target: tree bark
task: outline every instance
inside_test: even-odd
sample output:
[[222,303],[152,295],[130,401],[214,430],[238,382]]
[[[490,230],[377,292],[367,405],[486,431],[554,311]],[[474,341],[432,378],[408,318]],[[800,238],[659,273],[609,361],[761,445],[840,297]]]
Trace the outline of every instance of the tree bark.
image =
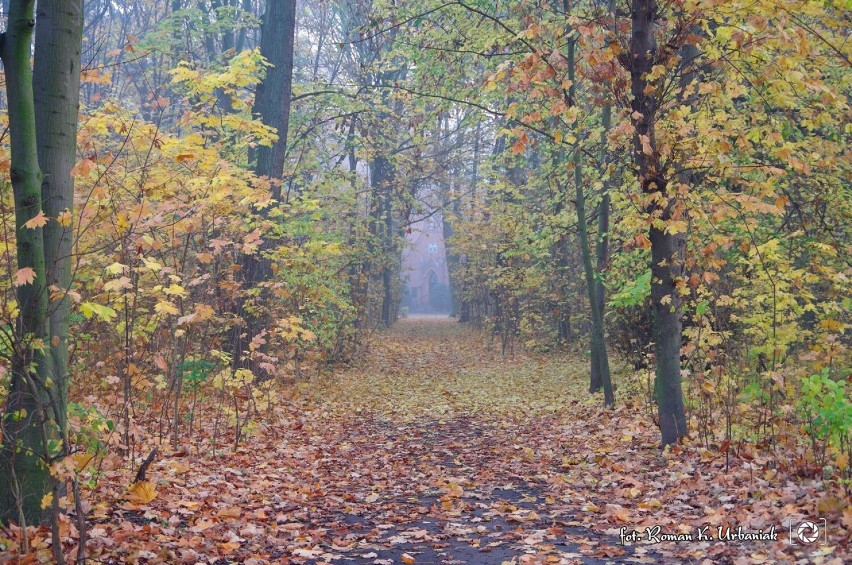
[[392,256],[395,252],[393,224],[393,187],[395,179],[395,171],[393,165],[384,154],[378,154],[370,163],[371,188],[373,203],[371,210],[371,230],[373,234],[379,241],[379,249],[382,255],[381,260],[381,271],[382,295],[380,316],[382,324],[387,328],[394,323],[394,297],[393,277],[395,270],[392,263]]
[[[597,276],[595,283],[595,297],[601,320],[605,319],[605,288],[603,284],[603,273],[607,267],[609,259],[608,237],[610,205],[610,197],[609,192],[610,184],[609,179],[604,179],[601,200],[598,207],[598,223],[596,247]],[[607,165],[606,132],[611,128],[611,107],[608,105],[603,108],[602,115],[602,121],[603,131],[601,137],[601,150],[599,166],[606,169]],[[600,355],[592,355],[590,387],[590,392],[594,392],[600,389],[603,382]]]
[[[602,314],[598,297],[594,271],[591,256],[591,247],[589,239],[585,213],[585,197],[583,186],[582,166],[579,148],[578,146],[574,148],[573,157],[575,193],[575,204],[578,222],[578,237],[582,256],[592,324],[591,333],[591,354],[592,364],[597,364],[599,383],[595,389],[594,375],[590,376],[591,381],[590,392],[595,392],[602,387],[604,391],[604,400],[605,406],[610,407],[614,405],[614,397],[611,380],[607,350],[605,344],[605,335]],[[575,60],[576,40],[571,40],[568,47],[568,70],[571,83],[569,90],[569,100],[572,104],[576,104],[575,68]]]
[[656,369],[655,389],[657,397],[662,446],[673,444],[688,433],[682,394],[680,370],[680,354],[682,334],[682,316],[681,301],[674,286],[682,268],[682,238],[665,231],[665,222],[669,220],[674,201],[667,193],[667,183],[660,165],[659,153],[655,141],[655,122],[657,103],[655,96],[646,92],[648,84],[646,77],[655,63],[657,50],[653,27],[657,12],[657,0],[632,0],[632,25],[630,63],[632,98],[632,109],[635,113],[634,160],[643,192],[650,197],[659,192],[660,198],[652,197],[646,211],[654,220],[650,228],[651,256],[651,295],[653,304]]
[[[270,147],[258,146],[255,170],[257,175],[280,181],[283,176],[289,125],[292,90],[296,0],[281,0],[267,3],[266,12],[262,21],[260,47],[261,53],[271,65],[257,90],[253,113],[259,116],[264,124],[275,128],[278,134],[278,140]],[[273,198],[278,201],[281,196],[281,186],[280,182],[272,186]]]
[[[604,178],[601,199],[598,208],[598,225],[596,247],[597,274],[596,281],[596,298],[601,319],[605,321],[605,287],[603,283],[603,273],[606,269],[609,259],[608,237],[610,206],[610,183],[609,178]],[[602,108],[602,125],[600,157],[598,166],[602,168],[605,176],[608,164],[607,153],[607,133],[611,127],[612,113],[612,107],[608,104]],[[602,385],[601,365],[600,356],[592,355],[590,382],[590,392],[594,392],[600,389]],[[609,0],[607,8],[607,16],[615,19],[615,0]],[[613,33],[616,28],[613,24]]]
[[[83,23],[83,0],[40,0],[38,6],[34,61],[34,74],[33,83],[39,166],[43,174],[42,195],[44,212],[50,220],[44,227],[44,244],[48,286],[53,298],[49,306],[50,342],[50,366],[58,397],[57,422],[64,435],[66,424],[65,410],[68,386],[68,336],[70,301],[67,292],[71,287],[72,267],[72,225],[74,198],[74,180],[71,173],[76,161],[76,140],[79,110],[81,50]],[[68,219],[64,226],[54,220],[66,212]]]
[[0,458],[0,518],[30,525],[46,521],[41,508],[42,497],[51,491],[51,481],[47,465],[49,455],[46,451],[47,439],[60,439],[53,426],[48,425],[57,418],[50,410],[44,350],[50,342],[48,319],[48,300],[42,227],[29,228],[24,225],[42,211],[41,187],[42,177],[38,162],[35,117],[30,60],[32,38],[34,30],[34,0],[13,0],[10,4],[9,21],[0,49],[6,79],[11,151],[11,177],[15,208],[18,270],[30,269],[34,277],[33,281],[17,286],[17,297],[20,313],[16,324],[11,383],[3,418],[3,441]]
[[[265,125],[275,128],[278,137],[271,147],[261,146],[255,150],[254,172],[257,176],[269,179],[271,186],[272,200],[276,202],[281,200],[283,175],[288,136],[292,89],[296,4],[295,0],[268,1],[262,21],[260,47],[261,54],[272,66],[267,68],[266,75],[257,88],[253,112]],[[234,368],[242,366],[243,335],[249,340],[262,330],[263,321],[247,312],[245,298],[240,298],[236,308],[238,316],[245,322],[245,327],[235,323],[231,337],[231,346]],[[243,256],[241,262],[241,273],[244,290],[251,290],[271,277],[270,262],[261,256],[269,247],[269,242],[265,242],[257,254]],[[261,214],[268,214],[268,207]]]

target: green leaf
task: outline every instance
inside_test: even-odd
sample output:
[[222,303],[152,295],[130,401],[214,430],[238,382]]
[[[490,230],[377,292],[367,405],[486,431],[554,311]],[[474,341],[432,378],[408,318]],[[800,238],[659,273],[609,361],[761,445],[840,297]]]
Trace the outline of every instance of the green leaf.
[[83,302],[80,306],[81,313],[88,319],[91,319],[94,315],[106,322],[110,322],[117,316],[117,312],[113,309],[107,306],[97,304],[89,302]]

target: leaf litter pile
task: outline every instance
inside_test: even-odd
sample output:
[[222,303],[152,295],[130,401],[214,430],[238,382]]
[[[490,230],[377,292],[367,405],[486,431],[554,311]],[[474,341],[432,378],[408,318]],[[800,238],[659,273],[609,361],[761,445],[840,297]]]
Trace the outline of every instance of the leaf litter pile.
[[[658,447],[658,433],[639,394],[632,394],[630,383],[621,382],[618,408],[605,412],[598,397],[587,396],[587,362],[579,357],[522,353],[504,357],[471,329],[441,318],[403,319],[394,330],[378,336],[368,353],[350,368],[300,384],[297,392],[279,403],[276,421],[261,427],[240,446],[213,457],[194,449],[164,450],[147,471],[147,480],[127,489],[134,471],[105,458],[104,481],[89,498],[88,557],[96,562],[197,563],[374,563],[466,563],[497,564],[659,562],[756,563],[783,562],[849,563],[852,512],[842,492],[827,492],[822,482],[785,473],[771,458],[750,453],[732,454],[726,473],[725,454],[694,441],[663,454]],[[718,527],[752,531],[776,529],[777,541],[677,541],[620,543],[621,528],[643,532],[657,526],[668,534],[687,534],[705,526],[714,536]],[[791,546],[787,526],[820,516],[827,519],[827,543]],[[30,547],[45,557],[48,533],[40,530],[30,534]],[[72,519],[63,521],[69,549],[77,542]]]

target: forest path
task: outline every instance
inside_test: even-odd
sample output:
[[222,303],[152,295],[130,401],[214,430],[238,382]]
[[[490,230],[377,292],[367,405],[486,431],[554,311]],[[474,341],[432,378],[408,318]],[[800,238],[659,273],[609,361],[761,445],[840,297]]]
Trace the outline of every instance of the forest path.
[[643,407],[641,393],[622,380],[616,409],[603,411],[601,397],[587,395],[587,361],[560,353],[500,355],[500,343],[490,344],[483,334],[443,317],[402,319],[390,330],[373,335],[370,348],[349,366],[298,385],[299,394],[273,402],[271,417],[238,446],[211,458],[203,447],[197,453],[165,453],[151,469],[159,494],[149,505],[116,502],[91,531],[92,556],[120,556],[122,561],[157,563],[355,563],[359,564],[428,563],[518,564],[632,562],[653,563],[698,561],[708,556],[714,563],[781,554],[783,539],[773,546],[707,542],[619,545],[619,528],[641,530],[658,524],[667,532],[693,531],[696,525],[734,524],[754,529],[769,524],[773,501],[751,499],[748,474],[719,476],[725,460],[718,452],[679,458],[660,455],[657,431]]
[[[588,398],[584,362],[571,357],[523,354],[501,355],[499,342],[490,344],[474,330],[441,316],[417,316],[399,321],[391,330],[376,336],[368,353],[353,368],[319,380],[304,390],[320,403],[322,416],[346,422],[335,434],[330,445],[317,446],[315,457],[323,471],[334,474],[334,491],[321,519],[312,517],[313,524],[330,528],[344,537],[333,547],[312,549],[324,552],[315,562],[331,558],[336,551],[349,563],[470,563],[602,563],[604,557],[633,562],[659,562],[660,558],[616,546],[618,538],[599,529],[586,529],[580,507],[585,499],[563,491],[560,470],[567,454],[580,453],[594,459],[593,449],[571,434],[561,435],[560,414],[565,417],[579,400]],[[574,420],[584,429],[595,425]]]

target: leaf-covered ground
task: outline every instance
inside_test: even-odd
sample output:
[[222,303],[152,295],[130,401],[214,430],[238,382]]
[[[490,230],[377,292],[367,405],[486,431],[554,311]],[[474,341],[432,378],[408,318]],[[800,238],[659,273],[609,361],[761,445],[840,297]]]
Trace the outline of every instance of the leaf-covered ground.
[[[377,336],[366,356],[349,369],[300,385],[300,394],[282,403],[275,425],[262,427],[236,450],[211,458],[190,449],[163,453],[147,473],[158,494],[149,504],[129,500],[125,489],[132,471],[104,460],[106,484],[99,489],[90,511],[89,556],[101,562],[194,563],[469,563],[738,562],[848,562],[852,511],[840,492],[825,492],[819,481],[783,474],[758,453],[733,459],[726,474],[724,454],[690,444],[663,455],[658,448],[658,433],[641,402],[630,400],[630,385],[621,385],[618,408],[608,413],[586,394],[586,364],[580,359],[554,355],[517,354],[506,358],[473,331],[446,319],[422,318],[401,321],[393,331]],[[689,533],[706,526],[712,536],[719,526],[750,531],[777,529],[778,541],[708,541],[619,544],[620,527],[639,530],[656,526],[669,533]],[[790,546],[787,525],[808,518],[828,519],[828,545]],[[47,557],[46,531],[31,536],[32,545]],[[74,544],[74,527],[66,522],[69,550]]]

